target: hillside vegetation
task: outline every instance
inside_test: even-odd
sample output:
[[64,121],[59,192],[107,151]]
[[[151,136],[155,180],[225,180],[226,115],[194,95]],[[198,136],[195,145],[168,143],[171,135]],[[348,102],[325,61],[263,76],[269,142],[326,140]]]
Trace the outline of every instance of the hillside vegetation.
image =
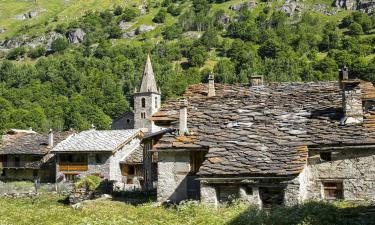
[[[225,1],[221,0],[106,1],[56,1],[14,1],[6,0],[0,2],[1,14],[0,27],[5,27],[5,32],[1,34],[0,63],[0,131],[13,127],[22,128],[30,127],[42,132],[52,128],[56,130],[66,130],[72,128],[79,130],[87,129],[93,124],[100,129],[108,129],[113,119],[132,109],[132,93],[140,80],[146,55],[151,54],[154,70],[165,100],[180,95],[189,84],[206,82],[208,74],[213,70],[216,82],[233,83],[247,83],[250,75],[263,74],[266,81],[271,82],[336,80],[340,67],[348,66],[352,75],[374,82],[375,66],[374,52],[375,40],[375,16],[357,11],[338,10],[332,7],[329,1],[284,2],[280,1],[258,1],[252,2],[240,0]],[[38,10],[37,15],[21,20],[14,19],[17,15]],[[299,9],[290,10],[290,4]]]
[[190,202],[171,208],[166,208],[158,206],[151,202],[142,205],[134,206],[117,201],[101,200],[96,200],[84,203],[83,207],[77,210],[67,205],[63,204],[65,198],[54,195],[43,195],[30,198],[0,198],[0,215],[0,224],[15,224],[22,225],[37,224],[41,225],[60,224],[129,224],[150,225],[163,224],[174,225],[219,225],[223,224],[230,225],[303,225],[368,225],[373,224],[375,217],[371,214],[367,215],[365,207],[343,202],[331,203],[321,203],[313,202],[293,207],[281,207],[273,209],[271,212],[261,211],[254,207],[244,204],[237,203],[229,207],[224,206],[217,209]]

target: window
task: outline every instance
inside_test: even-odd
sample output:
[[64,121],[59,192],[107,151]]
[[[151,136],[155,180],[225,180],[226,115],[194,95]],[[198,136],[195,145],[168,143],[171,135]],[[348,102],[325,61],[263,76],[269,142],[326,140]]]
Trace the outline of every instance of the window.
[[123,165],[122,170],[122,175],[125,176],[130,176],[128,175],[132,176],[136,175],[136,170],[135,165]]
[[143,108],[147,107],[144,105],[146,105],[145,98],[142,98],[141,101],[142,108]]
[[98,164],[102,164],[106,162],[106,156],[103,154],[95,154],[95,162]]
[[77,180],[77,175],[79,174],[75,173],[66,173],[65,175],[64,173],[66,181],[75,182],[73,181]]
[[126,121],[128,125],[130,123],[130,119],[128,119]]
[[217,188],[217,195],[219,202],[226,203],[230,203],[237,199],[239,196],[239,191],[238,187],[234,186],[222,186]]
[[249,195],[253,195],[253,188],[252,187],[246,186],[245,189],[246,194]]
[[158,100],[157,102],[158,98],[156,96],[155,98],[155,108],[159,107],[158,106]]
[[342,182],[323,182],[324,194],[324,198],[328,200],[343,199],[343,186]]
[[141,119],[145,119],[146,117],[146,116],[145,112],[142,112],[141,115]]
[[320,159],[324,161],[331,161],[332,159],[332,153],[330,152],[324,152],[320,153]]

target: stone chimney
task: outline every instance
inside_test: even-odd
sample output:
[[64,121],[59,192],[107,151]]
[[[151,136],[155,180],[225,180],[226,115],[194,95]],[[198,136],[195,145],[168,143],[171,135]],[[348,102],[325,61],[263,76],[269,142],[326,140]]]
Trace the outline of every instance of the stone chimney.
[[252,75],[250,78],[250,85],[253,87],[259,86],[263,86],[263,76],[261,75]]
[[52,130],[51,128],[48,134],[48,147],[52,148],[54,145],[54,135]]
[[342,90],[342,103],[343,111],[344,115],[341,121],[342,124],[355,124],[363,122],[363,112],[362,93],[361,89],[359,85],[360,81],[356,79],[349,79],[348,69],[345,67],[341,70],[340,77],[340,86]]
[[179,136],[183,136],[188,132],[187,121],[187,100],[182,100],[181,103],[180,107],[179,124]]
[[214,74],[212,73],[210,73],[208,79],[208,95],[206,96],[210,97],[215,96],[215,89],[214,78]]

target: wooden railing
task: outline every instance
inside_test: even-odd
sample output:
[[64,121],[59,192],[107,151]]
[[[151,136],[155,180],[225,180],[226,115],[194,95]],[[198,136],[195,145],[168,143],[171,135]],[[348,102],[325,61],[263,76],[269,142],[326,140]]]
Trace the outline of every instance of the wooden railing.
[[87,171],[88,169],[88,165],[83,163],[59,163],[59,171]]

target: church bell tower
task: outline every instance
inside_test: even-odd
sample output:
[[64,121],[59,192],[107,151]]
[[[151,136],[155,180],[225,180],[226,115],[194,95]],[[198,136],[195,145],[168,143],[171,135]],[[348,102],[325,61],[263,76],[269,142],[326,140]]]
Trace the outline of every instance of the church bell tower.
[[154,132],[159,130],[149,118],[156,112],[158,111],[161,105],[161,93],[156,84],[155,77],[152,66],[150,57],[148,54],[147,57],[143,73],[141,84],[139,88],[135,88],[134,95],[134,123],[135,121],[134,128],[146,128],[148,132]]

